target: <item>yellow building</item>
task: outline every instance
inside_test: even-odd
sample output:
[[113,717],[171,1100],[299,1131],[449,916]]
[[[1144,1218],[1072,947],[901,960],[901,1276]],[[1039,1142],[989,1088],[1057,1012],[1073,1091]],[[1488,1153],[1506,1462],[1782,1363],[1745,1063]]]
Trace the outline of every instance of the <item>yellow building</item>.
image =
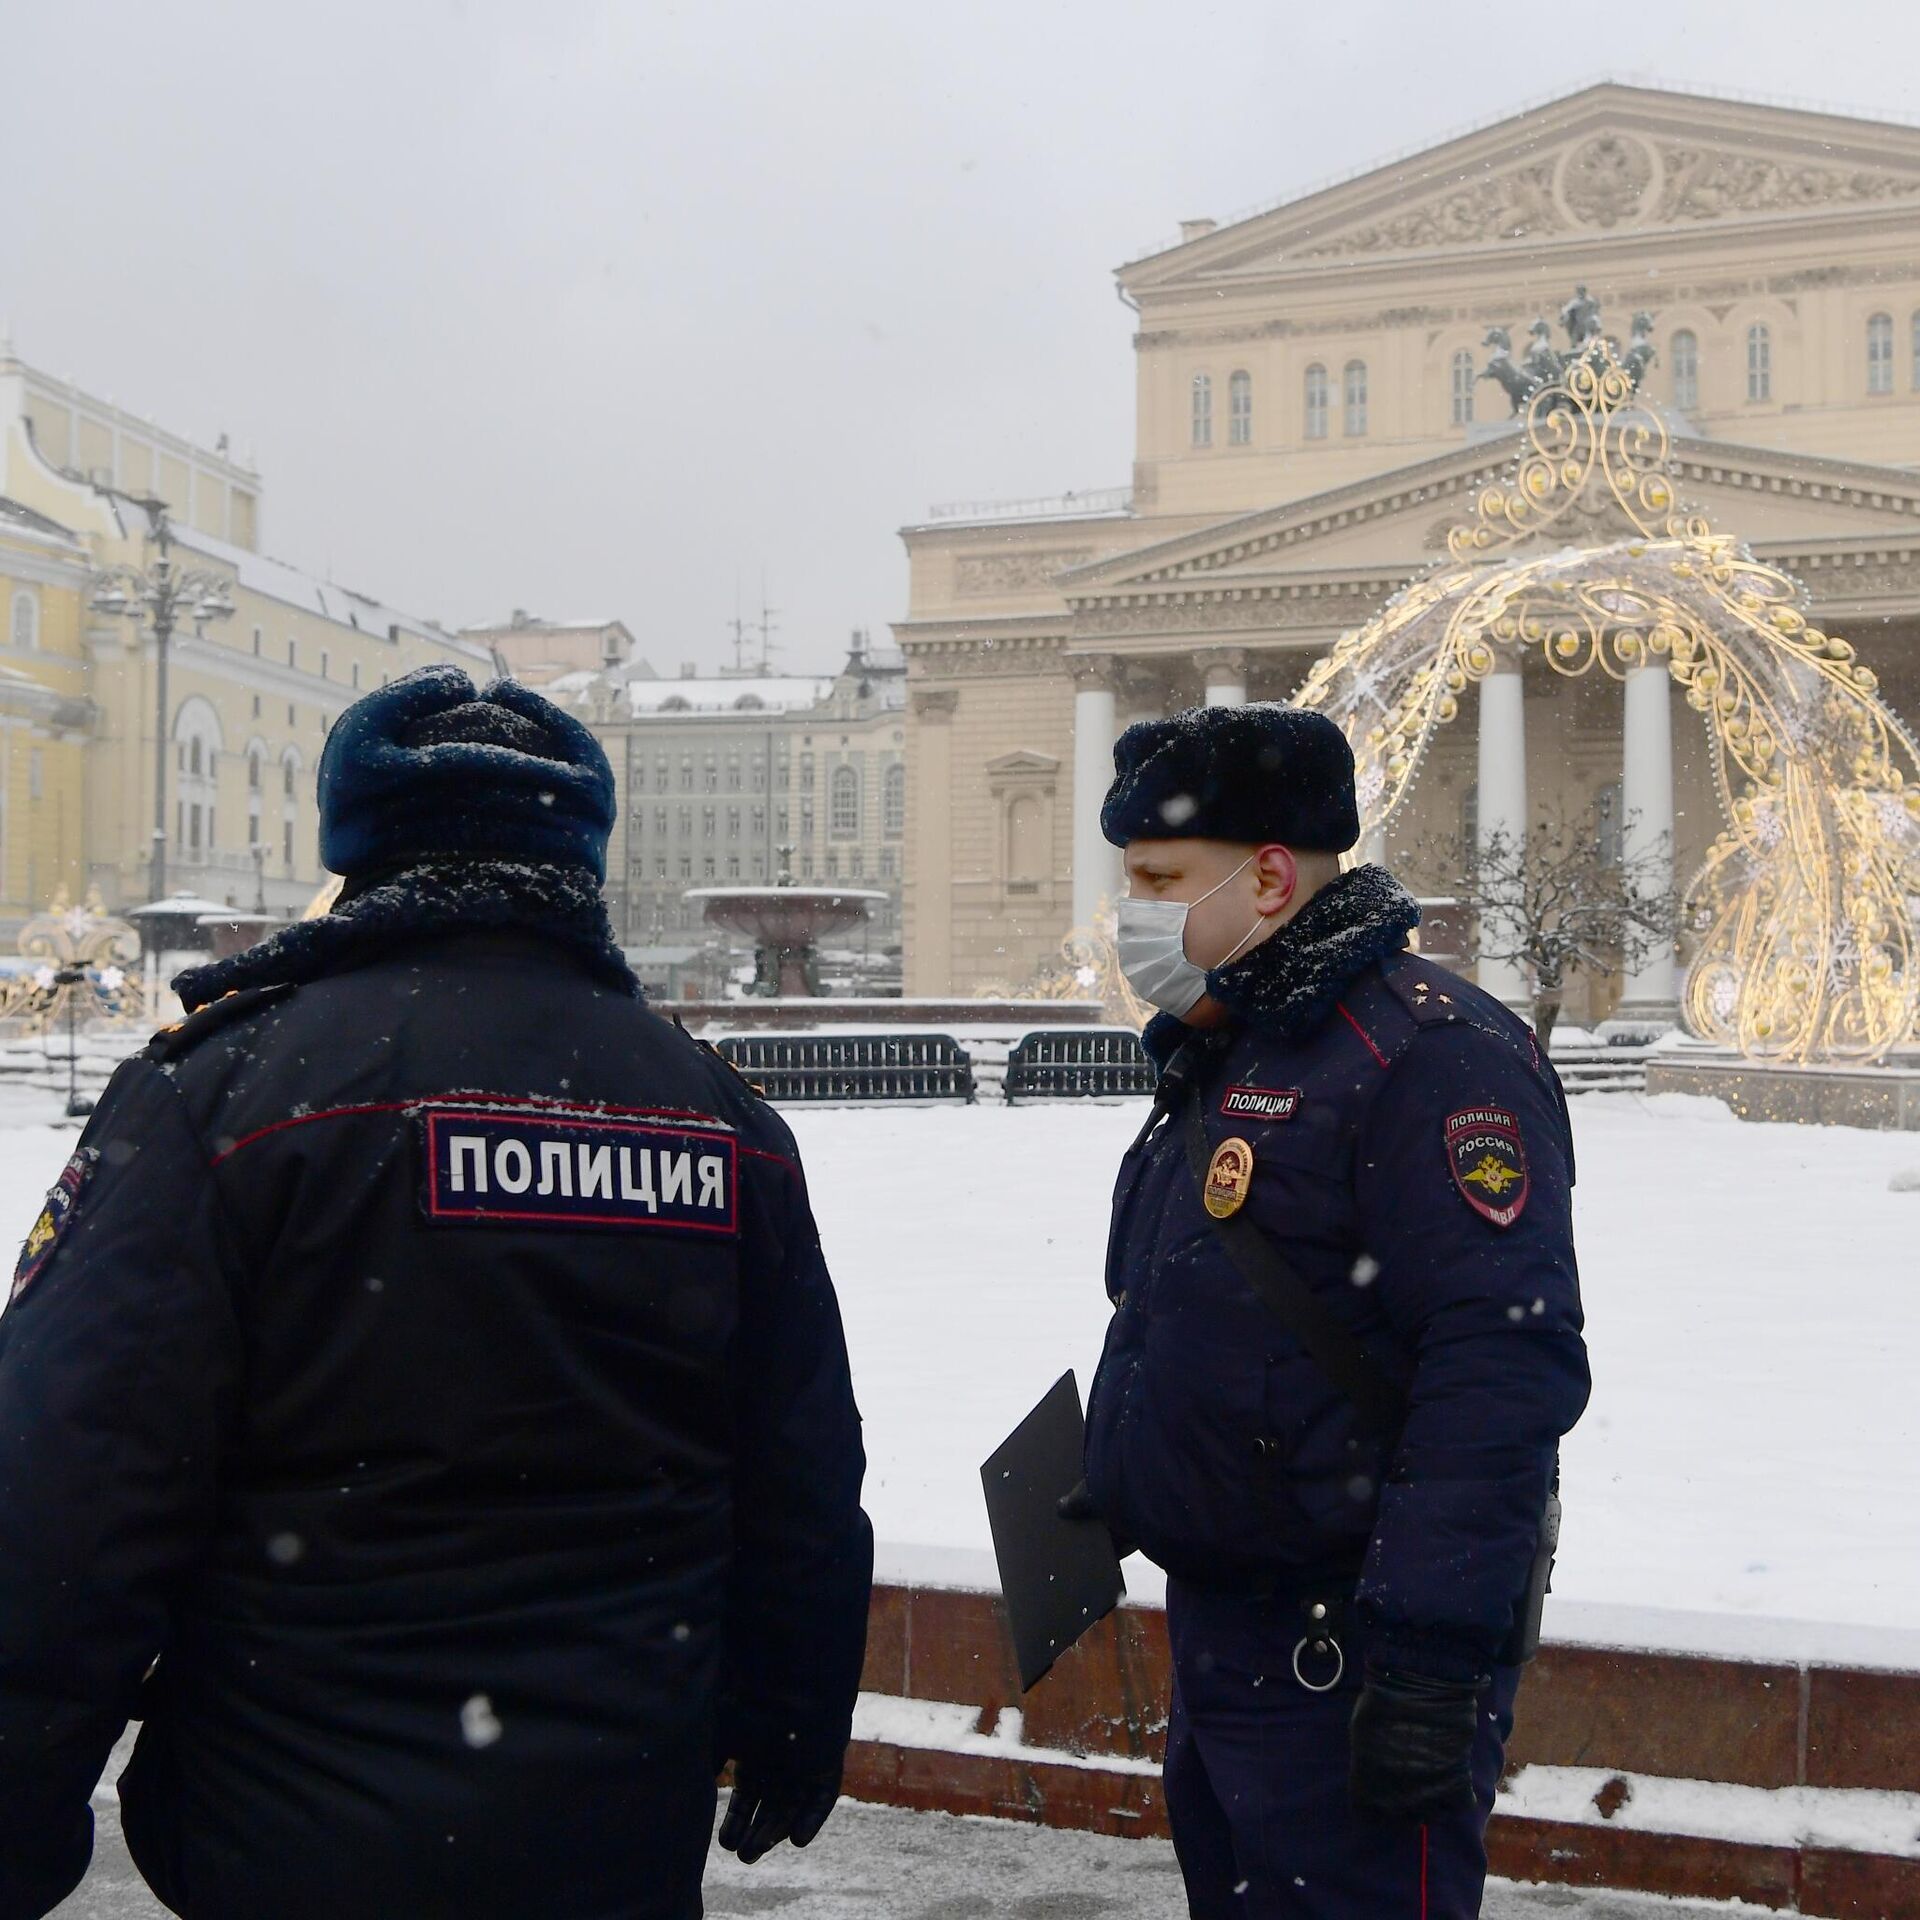
[[[302,909],[321,883],[313,782],[319,754],[332,720],[362,692],[432,661],[452,661],[484,680],[498,667],[490,649],[259,553],[260,477],[219,450],[205,451],[27,366],[0,341],[0,775],[0,935],[66,887],[75,897],[96,884],[110,907],[149,900],[158,740],[165,743],[166,890],[279,913]],[[87,582],[95,568],[152,563],[149,493],[167,504],[178,566],[208,570],[226,582],[234,614],[199,631],[183,622],[170,647],[167,712],[157,715],[157,647],[144,627],[91,610]]]
[[[1486,368],[1504,330],[1517,363],[1536,323],[1564,347],[1558,316],[1576,288],[1587,288],[1625,350],[1636,325],[1657,356],[1641,392],[1663,411],[1682,488],[1713,522],[1807,584],[1817,621],[1855,641],[1899,713],[1920,716],[1920,130],[1607,83],[1226,226],[1187,221],[1178,242],[1118,270],[1120,294],[1138,314],[1133,484],[1118,492],[943,512],[903,531],[912,570],[908,614],[895,628],[909,662],[908,992],[937,994],[1022,977],[1118,888],[1118,867],[1096,823],[1120,725],[1197,702],[1287,697],[1315,657],[1437,557],[1448,527],[1517,457],[1520,427]],[[1495,807],[1554,805],[1604,834],[1620,820],[1624,755],[1668,781],[1668,821],[1683,880],[1720,826],[1705,753],[1683,704],[1642,709],[1640,739],[1624,740],[1620,695],[1601,683],[1561,681],[1535,661],[1440,736],[1387,856],[1419,882],[1418,833],[1456,832]],[[1635,1003],[1671,1005],[1671,979],[1628,982]]]

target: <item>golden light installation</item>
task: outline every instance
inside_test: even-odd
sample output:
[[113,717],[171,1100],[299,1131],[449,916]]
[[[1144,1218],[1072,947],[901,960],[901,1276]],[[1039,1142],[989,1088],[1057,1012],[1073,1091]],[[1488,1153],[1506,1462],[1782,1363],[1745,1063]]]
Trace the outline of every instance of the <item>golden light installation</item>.
[[[1355,749],[1364,832],[1381,828],[1404,805],[1436,729],[1459,716],[1462,696],[1507,657],[1535,654],[1568,678],[1662,664],[1706,722],[1715,784],[1727,824],[1685,891],[1698,941],[1682,993],[1689,1028],[1756,1060],[1876,1062],[1915,1035],[1920,989],[1910,897],[1920,895],[1920,751],[1846,641],[1811,624],[1802,588],[1679,504],[1664,421],[1640,400],[1610,345],[1598,338],[1525,409],[1522,452],[1509,480],[1484,488],[1448,540],[1448,556],[1317,661],[1294,699],[1339,721]],[[1597,529],[1626,535],[1588,545]]]

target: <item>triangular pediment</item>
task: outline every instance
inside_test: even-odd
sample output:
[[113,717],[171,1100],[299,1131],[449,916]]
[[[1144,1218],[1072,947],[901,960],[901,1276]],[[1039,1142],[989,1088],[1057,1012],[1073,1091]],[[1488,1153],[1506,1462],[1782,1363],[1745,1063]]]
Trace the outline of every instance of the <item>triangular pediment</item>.
[[1342,261],[1590,240],[1736,221],[1767,223],[1874,205],[1920,211],[1920,128],[1606,83],[1204,234],[1121,269],[1122,284],[1137,295]]
[[[1065,573],[1057,583],[1071,604],[1142,592],[1223,591],[1285,575],[1419,571],[1447,551],[1447,529],[1469,517],[1479,491],[1508,477],[1522,449],[1517,430],[1369,480],[1215,524]],[[1920,473],[1676,436],[1669,464],[1683,507],[1704,514],[1715,528],[1763,552],[1881,539],[1920,541]],[[1551,531],[1552,544],[1597,544],[1636,537],[1636,529],[1618,509],[1605,501]]]
[[1050,776],[1057,773],[1061,765],[1060,759],[1032,749],[1017,749],[988,761],[985,769],[990,776],[1005,777],[1023,775]]

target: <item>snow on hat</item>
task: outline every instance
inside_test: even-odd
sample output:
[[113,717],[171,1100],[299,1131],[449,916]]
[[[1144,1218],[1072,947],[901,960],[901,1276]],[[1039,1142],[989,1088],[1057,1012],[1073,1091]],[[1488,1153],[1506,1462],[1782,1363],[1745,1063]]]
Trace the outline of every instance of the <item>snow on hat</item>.
[[322,863],[346,877],[434,856],[486,856],[585,867],[604,880],[606,842],[616,813],[612,772],[600,745],[581,723],[538,694],[507,678],[494,681],[483,692],[456,666],[436,665],[420,669],[359,700],[342,714],[328,735],[318,774]]
[[1359,839],[1353,752],[1337,724],[1317,712],[1275,702],[1201,707],[1128,727],[1114,747],[1116,777],[1102,808],[1101,827],[1107,841],[1122,847],[1137,839],[1208,838],[1244,844],[1278,842],[1315,851],[1344,852]]

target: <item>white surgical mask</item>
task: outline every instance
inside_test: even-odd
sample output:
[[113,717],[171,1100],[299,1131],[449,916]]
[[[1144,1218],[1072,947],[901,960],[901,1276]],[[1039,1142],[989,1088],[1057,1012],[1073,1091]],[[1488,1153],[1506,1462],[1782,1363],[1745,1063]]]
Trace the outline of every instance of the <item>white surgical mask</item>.
[[[1206,971],[1185,954],[1185,931],[1190,910],[1229,884],[1258,856],[1250,855],[1236,869],[1194,903],[1124,897],[1117,907],[1116,947],[1119,966],[1134,992],[1154,1007],[1180,1018],[1191,1011],[1206,991]],[[1261,925],[1262,916],[1256,915],[1254,923],[1218,965],[1224,966],[1243,950]]]

